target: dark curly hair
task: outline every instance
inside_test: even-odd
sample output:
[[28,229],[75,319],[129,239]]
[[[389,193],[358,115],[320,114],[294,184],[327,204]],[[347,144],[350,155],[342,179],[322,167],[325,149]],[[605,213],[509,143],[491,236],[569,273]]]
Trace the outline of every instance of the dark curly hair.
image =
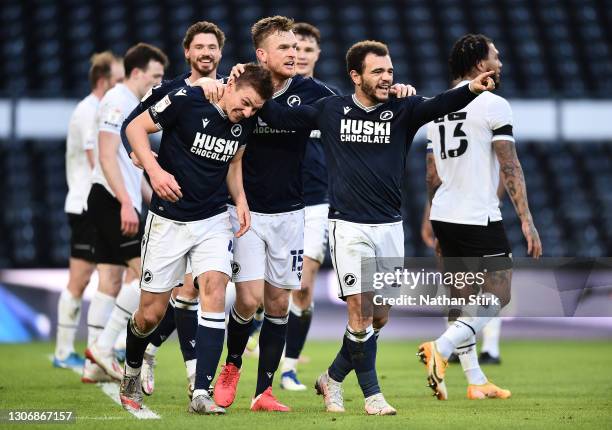
[[466,76],[480,61],[487,59],[489,53],[489,44],[493,43],[491,39],[481,34],[466,34],[456,41],[451,50],[449,60],[449,67],[452,80]]

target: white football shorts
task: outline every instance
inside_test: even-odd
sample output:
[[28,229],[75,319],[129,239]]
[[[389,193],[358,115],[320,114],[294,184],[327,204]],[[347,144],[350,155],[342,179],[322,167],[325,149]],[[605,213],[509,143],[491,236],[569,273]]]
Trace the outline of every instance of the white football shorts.
[[[273,214],[251,212],[251,226],[245,235],[234,239],[234,259],[232,265],[234,283],[263,279],[275,287],[285,289],[299,289],[301,285],[301,275],[303,263],[304,243],[304,208],[296,211]],[[234,233],[239,230],[239,224],[234,206],[229,206],[230,217]]]
[[203,220],[188,222],[179,222],[164,218],[151,212],[148,215],[141,249],[142,265],[141,288],[146,291],[159,293],[169,291],[177,285],[177,280],[182,280],[186,272],[187,264],[190,264],[194,278],[208,271],[218,271],[226,274],[231,277],[231,265],[233,245],[233,235],[228,211]]
[[[342,298],[361,293],[366,289],[365,284],[362,289],[362,270],[382,272],[393,272],[398,261],[404,258],[404,238],[402,222],[386,224],[362,224],[339,220],[329,220],[329,231],[330,251],[335,272],[338,289],[338,296]],[[363,259],[370,264],[376,262],[377,268],[362,268]]]
[[325,257],[325,253],[328,242],[328,218],[329,204],[318,204],[320,205],[306,206],[305,209],[304,248],[304,256],[308,257],[322,264]]

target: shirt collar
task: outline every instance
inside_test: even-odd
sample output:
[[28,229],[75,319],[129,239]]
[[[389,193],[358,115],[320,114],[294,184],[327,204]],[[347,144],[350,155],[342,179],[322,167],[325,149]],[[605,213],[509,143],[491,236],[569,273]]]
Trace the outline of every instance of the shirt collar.
[[371,112],[375,110],[383,104],[384,103],[379,103],[373,106],[369,107],[367,107],[360,102],[356,97],[355,94],[352,94],[352,99],[354,104],[358,107],[363,110],[367,113]]

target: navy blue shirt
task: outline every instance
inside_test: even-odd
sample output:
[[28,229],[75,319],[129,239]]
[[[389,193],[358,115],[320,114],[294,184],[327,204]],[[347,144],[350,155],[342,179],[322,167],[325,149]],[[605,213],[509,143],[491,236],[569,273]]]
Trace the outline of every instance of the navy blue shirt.
[[150,210],[163,217],[177,221],[186,222],[206,219],[227,210],[227,195],[226,180],[229,164],[240,147],[244,146],[255,125],[254,117],[232,124],[220,107],[207,101],[200,87],[183,87],[171,92],[149,108],[149,114],[158,127],[164,131],[157,160],[161,167],[174,176],[180,187],[183,197],[176,202],[163,200],[153,193]]
[[[328,191],[327,170],[324,151],[320,138],[321,132],[313,129],[307,142],[303,162],[303,191],[304,205],[309,206],[328,203]],[[313,79],[318,83],[327,87],[336,95],[341,94],[338,89],[321,81]]]
[[[129,155],[132,151],[132,150],[126,135],[125,131],[130,122],[169,93],[174,90],[190,84],[189,79],[191,75],[191,70],[178,76],[170,80],[165,80],[160,84],[155,86],[149,90],[138,105],[123,122],[121,129],[121,139],[124,147]],[[223,80],[224,78],[217,74],[217,79]],[[152,148],[156,153],[156,148]]]
[[[258,123],[248,142],[249,144],[243,157],[243,177],[245,191],[250,209],[255,212],[266,213],[279,213],[293,211],[304,207],[302,175],[303,161],[306,143],[310,136],[310,130],[295,131],[287,128],[281,123],[276,123],[277,127],[270,127],[259,117]],[[274,101],[289,108],[311,104],[334,93],[326,87],[310,78],[295,76],[287,81],[286,86],[274,94]]]
[[401,184],[407,152],[418,129],[430,121],[449,113],[462,109],[476,97],[466,86],[444,92],[431,99],[415,96],[400,99],[392,98],[388,101],[371,107],[364,107],[354,96],[332,96],[321,100],[310,106],[304,106],[294,109],[287,109],[275,103],[267,103],[259,115],[271,124],[281,123],[287,128],[321,130],[321,140],[324,147],[328,170],[330,209],[328,218],[366,224],[381,224],[401,221]]

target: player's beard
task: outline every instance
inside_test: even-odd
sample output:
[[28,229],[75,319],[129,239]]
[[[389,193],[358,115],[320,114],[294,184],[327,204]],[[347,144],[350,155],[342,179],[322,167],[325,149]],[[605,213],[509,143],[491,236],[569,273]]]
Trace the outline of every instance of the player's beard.
[[[214,61],[216,59],[211,56],[201,56],[192,61],[190,59],[190,65],[192,69],[194,69],[203,76],[208,76],[211,72],[217,68],[219,61]],[[210,60],[211,64],[209,68],[201,68],[198,62],[201,60]]]
[[500,89],[501,85],[501,77],[499,73],[493,76],[494,84],[495,84],[495,88],[496,90]]
[[383,103],[388,101],[388,97],[383,99],[384,98],[381,98],[376,95],[376,91],[377,85],[373,86],[364,80],[362,83],[361,88],[363,93],[374,102],[379,103]]

